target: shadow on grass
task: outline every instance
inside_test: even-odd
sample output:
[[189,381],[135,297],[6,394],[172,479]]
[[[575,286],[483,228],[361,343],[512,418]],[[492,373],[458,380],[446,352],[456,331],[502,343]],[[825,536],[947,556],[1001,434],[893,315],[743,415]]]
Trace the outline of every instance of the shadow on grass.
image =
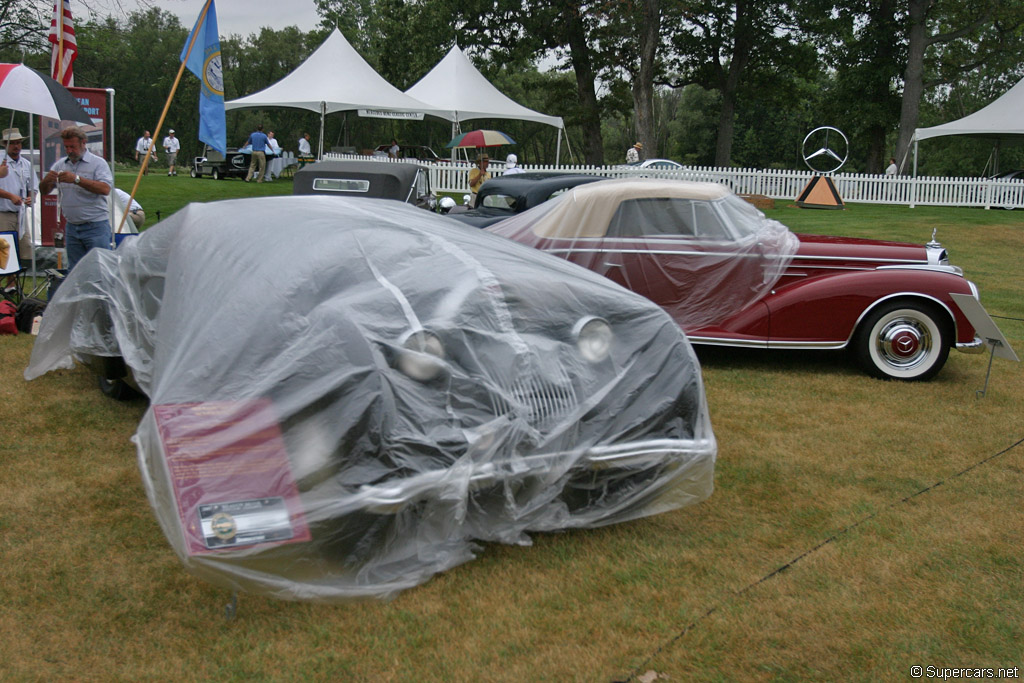
[[709,369],[758,372],[775,371],[798,374],[833,374],[838,376],[861,375],[861,371],[846,350],[774,350],[695,345],[694,348],[703,367]]

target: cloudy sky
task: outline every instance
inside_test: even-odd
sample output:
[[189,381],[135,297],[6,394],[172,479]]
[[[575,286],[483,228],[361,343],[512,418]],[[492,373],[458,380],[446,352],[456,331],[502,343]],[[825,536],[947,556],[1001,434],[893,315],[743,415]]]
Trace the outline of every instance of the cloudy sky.
[[[219,34],[224,37],[234,34],[245,36],[258,32],[264,25],[279,29],[294,25],[304,32],[315,28],[319,21],[313,0],[215,0]],[[177,15],[183,25],[191,30],[206,0],[149,0],[148,6],[154,6]],[[110,14],[117,15],[119,5],[126,13],[138,9],[142,3],[136,0],[97,0],[89,3],[102,15]],[[73,17],[87,14],[83,4],[71,0]]]

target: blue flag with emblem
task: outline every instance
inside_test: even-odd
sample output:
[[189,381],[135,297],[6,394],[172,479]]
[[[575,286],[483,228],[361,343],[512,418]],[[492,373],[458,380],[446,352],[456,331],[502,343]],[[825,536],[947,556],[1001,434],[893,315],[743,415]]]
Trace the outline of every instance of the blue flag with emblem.
[[226,124],[221,56],[215,6],[213,0],[208,0],[189,36],[183,49],[180,58],[187,68],[201,80],[201,91],[199,103],[200,122],[199,139],[226,155]]

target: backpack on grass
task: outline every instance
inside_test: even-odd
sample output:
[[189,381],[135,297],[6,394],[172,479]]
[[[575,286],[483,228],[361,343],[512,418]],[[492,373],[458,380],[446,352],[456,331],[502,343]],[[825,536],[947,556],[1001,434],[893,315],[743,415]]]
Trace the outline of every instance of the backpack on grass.
[[48,303],[39,299],[29,297],[24,299],[18,306],[15,316],[17,329],[25,333],[31,333],[34,319],[37,316],[42,315]]

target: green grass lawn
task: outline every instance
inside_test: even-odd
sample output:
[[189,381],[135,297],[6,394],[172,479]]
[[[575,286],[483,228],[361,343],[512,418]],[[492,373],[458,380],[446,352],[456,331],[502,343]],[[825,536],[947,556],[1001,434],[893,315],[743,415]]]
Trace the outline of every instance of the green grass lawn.
[[[954,353],[936,380],[921,385],[868,379],[839,354],[701,351],[704,379],[719,449],[715,494],[698,506],[597,530],[535,535],[531,546],[482,545],[479,557],[389,601],[327,606],[241,595],[235,620],[224,618],[230,595],[186,573],[164,539],[148,507],[130,438],[147,405],[106,401],[85,369],[55,372],[29,383],[22,379],[33,337],[0,337],[0,638],[0,680],[229,680],[520,681],[707,680],[906,680],[913,667],[1024,667],[1024,409],[1024,366],[996,359],[986,396],[980,398],[989,359]],[[926,242],[933,232],[981,291],[981,298],[1019,353],[1024,355],[1024,212],[849,205],[846,211],[801,210],[781,202],[769,213],[795,230]],[[145,209],[167,215],[189,202],[291,192],[289,182],[263,184],[150,175],[138,195]],[[130,190],[130,177],[117,174],[118,184]]]
[[[268,183],[245,182],[239,178],[214,180],[208,176],[193,179],[189,176],[187,167],[179,167],[178,176],[168,177],[165,170],[155,169],[141,180],[135,196],[147,214],[147,228],[159,220],[168,217],[191,202],[199,201],[203,202],[234,198],[292,194],[292,179],[280,178]],[[115,184],[130,194],[137,178],[137,172],[119,171],[115,173]]]

